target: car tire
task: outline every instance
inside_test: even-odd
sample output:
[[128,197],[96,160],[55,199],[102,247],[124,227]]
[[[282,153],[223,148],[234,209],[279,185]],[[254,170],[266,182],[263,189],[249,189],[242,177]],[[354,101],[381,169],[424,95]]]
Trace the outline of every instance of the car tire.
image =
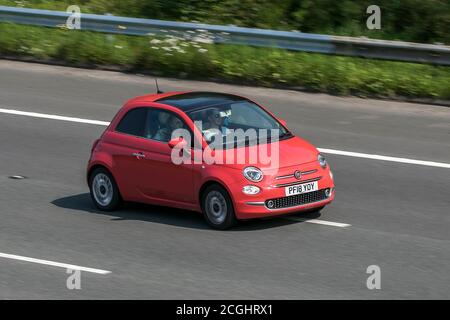
[[201,201],[203,214],[205,219],[209,226],[215,229],[224,230],[228,229],[235,225],[237,221],[235,216],[233,204],[231,198],[226,190],[219,185],[215,184],[210,186],[203,192]]
[[116,183],[114,178],[110,172],[105,168],[101,167],[94,170],[91,174],[89,178],[89,183],[90,193],[92,200],[97,208],[103,211],[112,211],[118,208],[121,202],[121,197]]

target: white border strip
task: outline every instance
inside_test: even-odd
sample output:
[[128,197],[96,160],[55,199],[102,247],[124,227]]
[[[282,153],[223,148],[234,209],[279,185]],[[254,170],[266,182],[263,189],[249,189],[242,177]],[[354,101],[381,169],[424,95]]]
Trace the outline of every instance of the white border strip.
[[311,223],[316,224],[331,226],[345,228],[345,227],[349,227],[351,226],[350,224],[334,222],[322,220],[314,219],[298,218],[290,217],[285,218],[288,220],[294,221]]
[[[362,153],[338,150],[322,148],[318,148],[319,151],[328,154],[333,154],[345,156],[369,159],[401,163],[411,164],[434,167],[445,168],[450,169],[450,163],[445,163],[429,161],[425,161],[405,158],[396,157]],[[0,108],[0,113],[4,113],[9,114],[26,116],[40,118],[56,120],[73,122],[91,124],[103,126],[108,126],[110,122],[86,119],[39,113],[22,111],[10,109],[4,109]]]
[[395,157],[379,155],[362,153],[353,152],[345,151],[330,149],[319,148],[318,150],[321,152],[331,154],[341,155],[345,156],[362,158],[394,162],[419,165],[435,167],[446,168],[450,168],[450,163],[445,163],[429,161],[425,161],[412,159]]
[[93,273],[105,275],[105,274],[109,274],[112,272],[110,271],[85,267],[74,265],[46,260],[37,259],[33,258],[15,255],[3,253],[0,253],[0,257],[10,259],[28,262],[57,267],[74,270],[78,270]]
[[9,109],[1,109],[0,107],[0,113],[5,113],[9,114],[27,116],[32,117],[49,119],[56,120],[73,122],[91,124],[104,126],[108,126],[110,124],[109,122],[94,120],[85,119],[72,117],[61,116],[55,115],[30,112],[21,111]]

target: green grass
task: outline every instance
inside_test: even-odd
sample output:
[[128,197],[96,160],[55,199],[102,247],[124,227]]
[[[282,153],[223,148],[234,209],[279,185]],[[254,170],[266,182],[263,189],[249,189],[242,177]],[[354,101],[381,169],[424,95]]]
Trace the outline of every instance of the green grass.
[[183,40],[111,35],[89,32],[25,26],[2,23],[0,27],[0,55],[9,56],[32,57],[36,59],[60,61],[75,66],[86,66],[91,67],[117,65],[126,70],[172,77],[196,79],[211,79],[230,82],[268,86],[302,87],[303,89],[340,95],[349,95],[385,97],[401,96],[419,98],[450,99],[450,68],[419,64],[333,56],[295,52],[285,50],[260,48],[246,46],[201,44]]

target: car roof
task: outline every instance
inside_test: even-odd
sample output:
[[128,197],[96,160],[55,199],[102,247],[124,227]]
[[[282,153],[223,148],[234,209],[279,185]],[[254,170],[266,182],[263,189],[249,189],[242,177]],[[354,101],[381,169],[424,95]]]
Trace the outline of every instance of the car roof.
[[164,104],[172,106],[177,108],[185,112],[189,112],[194,110],[201,109],[208,107],[217,106],[229,103],[233,103],[239,101],[245,101],[246,99],[242,97],[230,94],[221,93],[215,92],[186,92],[182,93],[177,93],[170,95],[161,97],[153,101]]

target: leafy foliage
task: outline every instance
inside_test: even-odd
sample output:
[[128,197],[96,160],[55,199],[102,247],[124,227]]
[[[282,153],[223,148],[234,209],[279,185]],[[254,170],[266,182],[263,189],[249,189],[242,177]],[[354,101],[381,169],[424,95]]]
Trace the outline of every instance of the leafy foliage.
[[274,86],[301,87],[305,89],[341,95],[350,95],[391,97],[397,95],[411,97],[450,99],[450,68],[410,63],[385,61],[304,53],[282,50],[233,45],[212,45],[175,37],[157,38],[152,36],[144,37],[120,36],[81,31],[54,29],[7,24],[0,24],[0,55],[29,56],[43,60],[55,60],[72,65],[84,66],[109,65],[118,65],[127,70],[159,75],[198,79],[213,79],[238,83]]
[[[374,3],[373,0],[281,0],[274,1],[266,0],[77,0],[83,12],[104,14],[108,13],[127,16],[184,21],[197,21],[206,23],[229,24],[251,27],[291,30],[313,33],[321,33],[351,36],[364,36],[375,38],[431,43],[437,42],[450,44],[450,0],[378,0]],[[72,0],[28,0],[24,1],[10,0],[0,0],[0,4],[14,6],[21,6],[65,10],[68,5],[74,4]],[[382,13],[382,30],[367,30],[366,25],[366,8],[371,4],[376,4],[380,6]]]

